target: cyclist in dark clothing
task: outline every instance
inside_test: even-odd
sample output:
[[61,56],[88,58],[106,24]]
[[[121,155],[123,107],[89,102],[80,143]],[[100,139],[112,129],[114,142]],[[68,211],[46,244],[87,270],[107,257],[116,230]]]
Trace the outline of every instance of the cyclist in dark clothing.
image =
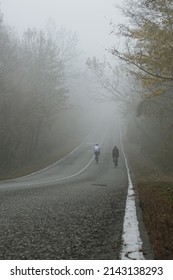
[[112,151],[112,155],[113,161],[115,166],[118,166],[118,163],[119,151],[117,147],[118,146],[114,146],[114,147]]

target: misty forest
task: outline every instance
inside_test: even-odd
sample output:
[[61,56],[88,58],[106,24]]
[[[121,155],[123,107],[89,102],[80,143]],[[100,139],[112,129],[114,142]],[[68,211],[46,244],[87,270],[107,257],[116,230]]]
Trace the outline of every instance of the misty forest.
[[108,94],[104,97],[118,103],[120,111],[126,127],[126,135],[124,139],[126,146],[131,152],[136,154],[132,157],[135,162],[135,158],[138,154],[140,161],[144,159],[143,164],[154,168],[155,172],[160,171],[166,173],[172,172],[173,156],[172,142],[173,138],[173,110],[172,87],[173,83],[172,70],[173,65],[172,50],[173,43],[172,28],[173,21],[172,17],[173,13],[172,5],[172,1],[165,1],[161,0],[155,1],[149,1],[145,0],[138,3],[135,1],[126,1],[126,8],[122,8],[122,12],[127,18],[130,25],[123,24],[116,26],[111,21],[112,32],[113,36],[118,36],[123,42],[123,47],[112,46],[109,51],[112,55],[112,60],[115,62],[113,67],[107,60],[100,61],[96,58],[88,59],[87,64],[91,70],[95,73],[98,83],[106,89]]
[[[172,188],[173,146],[173,18],[173,5],[172,0],[143,0],[137,1],[125,0],[126,4],[119,8],[125,19],[124,23],[118,25],[110,20],[110,36],[118,38],[119,43],[109,48],[104,58],[88,57],[84,66],[88,75],[94,82],[98,90],[96,98],[93,93],[94,102],[102,105],[110,103],[115,109],[115,117],[119,115],[124,148],[132,174],[137,187],[146,225],[151,233],[151,239],[153,243],[156,238],[158,224],[160,233],[172,215],[172,205],[168,198],[173,195]],[[76,147],[87,134],[91,123],[91,116],[89,110],[82,116],[85,105],[80,108],[79,102],[74,98],[71,84],[76,77],[80,80],[80,73],[75,72],[76,61],[81,59],[78,49],[78,41],[76,35],[70,31],[56,26],[52,21],[48,22],[44,30],[40,30],[29,28],[20,36],[5,22],[3,10],[0,14],[0,150],[0,176],[1,180],[22,176],[28,174],[52,164]],[[156,250],[158,258],[169,258],[168,249],[158,249],[158,245],[166,242],[161,232],[157,240]],[[160,224],[159,217],[163,214],[158,210],[158,217],[156,212],[165,194],[167,201],[165,205],[167,213]],[[157,202],[151,207],[155,195],[156,189],[161,191],[157,195]],[[169,236],[168,226],[164,232]]]
[[[44,166],[63,155],[63,149],[67,149],[65,141],[71,132],[74,121],[78,124],[77,116],[71,116],[71,107],[68,101],[68,93],[67,80],[70,79],[69,66],[76,55],[76,36],[62,28],[58,30],[52,21],[49,21],[45,31],[39,31],[35,29],[27,29],[19,39],[13,29],[4,23],[4,19],[1,12],[0,19],[0,95],[1,100],[0,104],[1,108],[0,129],[1,133],[0,166],[0,172],[2,177],[6,174],[15,174],[16,170],[26,173]],[[72,138],[67,144],[73,148],[75,139]],[[63,148],[61,144],[63,140]],[[65,127],[68,126],[68,131]],[[56,143],[53,139],[56,138]]]

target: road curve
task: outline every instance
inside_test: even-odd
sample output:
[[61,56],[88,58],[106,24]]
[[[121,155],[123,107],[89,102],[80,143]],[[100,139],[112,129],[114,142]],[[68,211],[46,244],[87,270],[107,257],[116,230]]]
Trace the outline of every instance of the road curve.
[[[121,149],[117,123],[104,123],[104,128],[95,129],[74,151],[50,167],[40,172],[22,178],[6,181],[0,183],[0,259],[72,259],[76,260],[85,259],[119,259],[120,254],[124,215],[128,184],[128,180],[125,163]],[[115,169],[112,163],[111,152],[112,148],[116,143],[120,149],[120,155],[119,166]],[[93,157],[93,146],[96,142],[101,143],[101,153],[99,164],[95,163]]]

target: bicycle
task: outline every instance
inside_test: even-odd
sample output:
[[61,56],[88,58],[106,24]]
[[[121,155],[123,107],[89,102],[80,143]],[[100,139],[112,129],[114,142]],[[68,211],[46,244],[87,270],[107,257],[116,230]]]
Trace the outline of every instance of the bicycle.
[[117,167],[118,165],[118,159],[119,158],[115,157],[113,159],[114,166]]
[[99,157],[99,153],[97,152],[95,152],[95,160],[98,165]]

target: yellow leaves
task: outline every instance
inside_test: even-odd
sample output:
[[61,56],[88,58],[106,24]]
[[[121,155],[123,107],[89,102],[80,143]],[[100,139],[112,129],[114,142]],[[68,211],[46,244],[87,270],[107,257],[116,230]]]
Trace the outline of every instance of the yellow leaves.
[[[165,0],[159,0],[152,2],[152,5],[147,6],[147,2],[143,1],[143,5],[140,6],[137,2],[132,0],[131,2],[127,1],[126,14],[124,15],[128,16],[132,23],[131,25],[127,24],[121,25],[121,28],[119,30],[120,34],[126,38],[126,50],[120,54],[121,56],[117,54],[119,58],[127,62],[128,65],[132,65],[131,69],[139,80],[140,76],[138,73],[142,73],[141,78],[142,84],[146,87],[154,82],[144,80],[144,76],[157,77],[154,81],[155,84],[159,83],[165,80],[173,80],[173,27],[173,8],[171,0],[163,1]],[[162,90],[155,92],[156,96],[162,94]],[[134,67],[133,66],[137,67],[138,71],[133,71]],[[123,31],[127,30],[125,36]]]
[[152,94],[152,96],[158,96],[162,95],[167,91],[163,88],[158,88],[156,89],[151,92]]
[[134,29],[136,30],[131,30],[131,36],[135,39],[142,39],[143,41],[145,33],[144,30],[138,29]]

